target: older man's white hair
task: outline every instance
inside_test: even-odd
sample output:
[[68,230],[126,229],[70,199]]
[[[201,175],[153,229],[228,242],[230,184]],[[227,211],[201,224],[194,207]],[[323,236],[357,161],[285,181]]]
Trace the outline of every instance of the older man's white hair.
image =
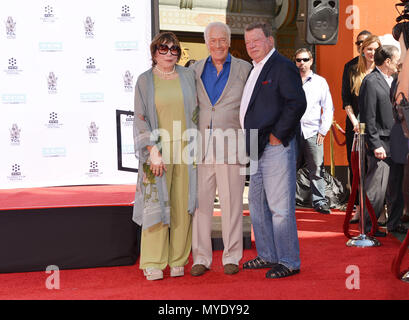
[[224,29],[226,33],[229,46],[230,46],[231,40],[231,32],[230,28],[227,24],[220,22],[210,22],[206,27],[204,31],[204,39],[206,44],[208,44],[208,36],[210,32],[211,29],[215,28],[219,28]]

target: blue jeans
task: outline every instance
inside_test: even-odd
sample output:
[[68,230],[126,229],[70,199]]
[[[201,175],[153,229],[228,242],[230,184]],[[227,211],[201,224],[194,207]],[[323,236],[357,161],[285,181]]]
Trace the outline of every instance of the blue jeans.
[[291,269],[300,269],[299,246],[295,214],[296,170],[296,143],[294,138],[286,148],[282,145],[274,146],[267,144],[262,156],[259,160],[257,170],[250,178],[249,199],[249,206],[258,256],[269,262],[280,263]]
[[317,143],[317,134],[307,139],[305,139],[302,135],[300,141],[300,158],[304,158],[307,168],[309,172],[309,176],[311,192],[311,202],[313,207],[315,207],[326,204],[328,202],[325,196],[325,184],[324,175],[325,171],[324,162],[324,151],[323,144],[319,145]]

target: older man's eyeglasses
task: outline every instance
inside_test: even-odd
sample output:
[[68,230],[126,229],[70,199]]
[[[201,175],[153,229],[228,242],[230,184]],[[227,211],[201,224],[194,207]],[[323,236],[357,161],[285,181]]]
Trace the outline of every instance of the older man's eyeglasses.
[[306,62],[310,61],[310,58],[296,58],[296,60],[295,58],[296,62],[300,63],[301,61]]
[[178,46],[174,45],[170,47],[164,44],[159,44],[161,45],[157,45],[157,49],[159,53],[159,54],[166,55],[170,50],[171,55],[175,56],[179,56],[181,52],[181,48]]

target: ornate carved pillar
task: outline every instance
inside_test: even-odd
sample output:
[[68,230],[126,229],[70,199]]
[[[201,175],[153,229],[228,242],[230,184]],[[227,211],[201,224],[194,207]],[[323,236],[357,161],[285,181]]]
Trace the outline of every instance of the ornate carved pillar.
[[296,48],[297,48],[303,45],[299,44],[297,26],[296,28],[297,5],[297,0],[275,0],[275,4],[273,14],[273,29],[275,33],[276,37],[276,45],[280,52],[282,54],[286,56],[291,59],[293,56]]

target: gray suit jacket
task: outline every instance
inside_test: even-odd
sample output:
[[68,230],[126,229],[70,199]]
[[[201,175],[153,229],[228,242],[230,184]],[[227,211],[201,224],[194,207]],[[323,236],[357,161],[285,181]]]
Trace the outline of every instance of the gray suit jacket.
[[390,98],[390,89],[386,81],[380,72],[375,68],[372,72],[365,77],[360,88],[359,98],[360,120],[366,124],[366,131],[367,135],[366,139],[367,146],[372,155],[374,150],[382,146],[385,150],[388,156],[390,156],[390,151],[389,140],[390,132],[394,123],[393,116],[393,107]]
[[[212,155],[217,163],[227,163],[231,164],[239,161],[243,162],[246,156],[245,151],[245,140],[241,129],[239,116],[240,112],[240,105],[243,91],[251,66],[248,62],[231,56],[231,60],[230,73],[225,87],[220,97],[213,107],[211,103],[201,78],[202,73],[207,59],[200,60],[190,67],[195,71],[195,75],[199,108],[199,121],[198,125],[202,141],[201,153],[203,162],[211,161]],[[224,140],[224,143],[216,142]],[[223,138],[228,135],[228,139]]]

